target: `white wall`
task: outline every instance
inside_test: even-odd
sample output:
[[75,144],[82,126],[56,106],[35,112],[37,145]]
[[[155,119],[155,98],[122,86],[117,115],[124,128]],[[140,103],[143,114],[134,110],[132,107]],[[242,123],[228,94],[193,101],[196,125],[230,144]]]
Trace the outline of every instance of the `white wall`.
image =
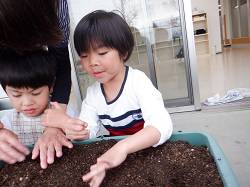
[[3,89],[1,85],[0,86],[0,99],[3,98],[4,98],[8,97]]
[[[221,11],[221,15],[222,19],[224,18],[224,14],[226,18],[226,25],[227,39],[231,39],[231,31],[232,33],[230,18],[231,15],[230,10],[229,0],[221,0],[222,9]],[[224,24],[224,20],[223,20],[223,24]]]
[[193,10],[195,7],[199,10],[203,10],[207,13],[208,21],[208,25],[210,42],[210,46],[216,46],[216,52],[222,52],[221,40],[220,27],[219,15],[218,8],[218,0],[191,0],[191,5]]

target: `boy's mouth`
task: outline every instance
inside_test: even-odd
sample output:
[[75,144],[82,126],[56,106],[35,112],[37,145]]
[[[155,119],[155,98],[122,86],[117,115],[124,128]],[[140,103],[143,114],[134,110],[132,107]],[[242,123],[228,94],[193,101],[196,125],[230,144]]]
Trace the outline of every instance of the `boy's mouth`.
[[25,110],[26,113],[30,114],[34,113],[36,109],[29,109]]
[[93,75],[98,78],[102,76],[103,76],[104,72],[94,72]]

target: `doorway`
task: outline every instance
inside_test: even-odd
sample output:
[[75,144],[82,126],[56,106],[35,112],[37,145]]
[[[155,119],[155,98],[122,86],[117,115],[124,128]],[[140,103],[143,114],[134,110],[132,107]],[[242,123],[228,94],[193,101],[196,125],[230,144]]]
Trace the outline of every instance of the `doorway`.
[[246,43],[250,43],[249,26],[249,14],[248,16],[249,8],[249,0],[230,0],[230,5],[231,19],[232,37],[232,44]]

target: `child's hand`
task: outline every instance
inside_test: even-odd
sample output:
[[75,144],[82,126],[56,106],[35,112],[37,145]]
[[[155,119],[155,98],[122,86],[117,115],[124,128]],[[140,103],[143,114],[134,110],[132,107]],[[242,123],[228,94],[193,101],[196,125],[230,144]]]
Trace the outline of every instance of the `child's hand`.
[[48,127],[52,127],[61,128],[65,133],[64,129],[64,126],[68,119],[72,118],[66,114],[66,109],[63,108],[59,103],[55,102],[50,102],[52,107],[50,108],[52,109],[47,109],[45,110],[43,115],[42,116],[41,125],[44,126]]
[[67,138],[73,140],[81,140],[88,139],[89,137],[89,130],[85,130],[86,126],[87,128],[87,123],[78,119],[72,118],[66,114],[65,109],[63,109],[59,103],[55,102],[51,102],[52,108],[50,109],[45,110],[45,111],[42,117],[41,124],[42,126],[53,127],[61,128],[64,132],[65,133]]
[[25,160],[25,155],[27,155],[30,153],[29,149],[20,142],[18,140],[18,136],[11,131],[3,128],[0,128],[0,159],[4,161],[9,164],[13,164],[17,162],[21,162],[21,161]]
[[79,119],[71,118],[70,119],[69,118],[64,126],[64,131],[66,135],[66,137],[72,140],[79,141],[77,140],[81,140],[88,139],[89,137],[90,130],[89,130],[85,128],[89,125],[87,123]]
[[128,154],[144,149],[151,146],[155,144],[159,141],[161,135],[160,133],[155,127],[151,126],[147,126],[147,127],[141,130],[135,134],[124,139],[115,144],[115,145],[100,157],[97,160],[97,164],[91,166],[91,171],[82,177],[84,182],[91,180],[90,185],[92,187],[99,187],[104,178],[106,173],[106,170],[115,167],[119,166],[126,158]]
[[117,144],[109,150],[100,157],[97,160],[97,164],[91,166],[90,170],[92,170],[81,178],[86,182],[90,180],[91,180],[90,185],[92,187],[99,187],[103,180],[106,174],[106,170],[119,166],[126,158],[127,156],[127,154],[124,148],[122,147],[117,146]]
[[62,146],[69,147],[67,148],[72,148],[73,146],[73,144],[69,141],[68,140],[64,134],[61,129],[47,127],[45,130],[45,131],[39,138],[35,144],[34,147],[32,154],[32,159],[36,159],[39,155],[40,153],[40,164],[43,169],[46,169],[47,167],[47,163],[51,165],[54,161],[54,157],[55,153],[56,150],[56,155],[57,157],[61,157],[62,155]]

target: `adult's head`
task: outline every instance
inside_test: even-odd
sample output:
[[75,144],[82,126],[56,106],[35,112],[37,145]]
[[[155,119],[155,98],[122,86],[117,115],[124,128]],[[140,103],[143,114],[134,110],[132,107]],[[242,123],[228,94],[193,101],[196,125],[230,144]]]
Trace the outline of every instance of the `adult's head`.
[[20,54],[24,51],[28,51],[41,49],[44,45],[50,46],[58,44],[63,40],[63,36],[58,19],[57,12],[60,0],[1,0],[0,3],[0,49],[10,48]]

